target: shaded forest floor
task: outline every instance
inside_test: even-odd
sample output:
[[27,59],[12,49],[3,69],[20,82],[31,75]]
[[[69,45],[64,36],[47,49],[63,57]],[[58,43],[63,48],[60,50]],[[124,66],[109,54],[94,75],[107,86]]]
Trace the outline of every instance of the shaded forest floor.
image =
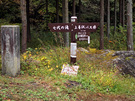
[[107,101],[133,101],[135,98],[135,96],[119,95],[108,94],[96,93],[90,91],[84,90],[82,88],[82,90],[78,92],[75,86],[71,87],[68,87],[65,85],[64,84],[62,85],[64,89],[60,88],[56,83],[59,81],[54,80],[50,80],[53,78],[50,78],[47,80],[44,78],[30,76],[26,74],[25,75],[21,75],[15,78],[8,77],[2,76],[0,78],[1,79],[0,84],[0,100],[3,101],[29,101],[27,100],[34,101],[43,101],[47,100],[52,101],[61,101],[65,100],[70,101]]
[[38,48],[32,49],[28,49],[27,52],[21,55],[21,74],[16,77],[10,77],[6,75],[0,75],[0,101],[64,101],[62,100],[71,101],[126,101],[134,101],[135,99],[135,78],[132,77],[128,75],[123,76],[119,72],[113,63],[113,59],[118,58],[116,57],[112,57],[112,54],[116,51],[106,50],[97,50],[93,48],[88,48],[87,50],[82,48],[78,48],[77,55],[77,65],[79,66],[78,75],[76,76],[72,76],[64,75],[60,74],[62,67],[63,64],[66,64],[70,62],[70,59],[69,48],[60,48],[54,47],[48,50],[43,48],[37,49]]

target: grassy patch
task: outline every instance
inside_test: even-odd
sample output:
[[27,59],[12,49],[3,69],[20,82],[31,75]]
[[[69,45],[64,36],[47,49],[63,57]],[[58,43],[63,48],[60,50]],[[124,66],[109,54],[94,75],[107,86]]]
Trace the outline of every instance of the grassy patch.
[[88,48],[87,51],[78,50],[77,57],[77,65],[79,65],[79,69],[78,74],[77,76],[72,76],[62,75],[60,74],[62,67],[63,63],[64,64],[70,63],[69,50],[69,48],[63,48],[53,47],[49,49],[49,50],[45,48],[37,48],[33,49],[29,48],[26,53],[22,54],[21,57],[21,75],[15,78],[10,77],[6,76],[0,76],[0,99],[1,101],[6,100],[18,101],[19,99],[20,101],[27,100],[37,100],[35,101],[44,100],[51,100],[60,101],[67,100],[71,101],[80,100],[88,100],[90,99],[98,101],[105,100],[127,100],[125,101],[131,100],[135,100],[135,90],[134,92],[135,86],[135,80],[134,78],[129,76],[125,77],[118,73],[117,68],[116,70],[114,65],[113,67],[112,60],[117,57],[112,57],[113,52],[115,51],[107,51],[97,50],[92,48]]

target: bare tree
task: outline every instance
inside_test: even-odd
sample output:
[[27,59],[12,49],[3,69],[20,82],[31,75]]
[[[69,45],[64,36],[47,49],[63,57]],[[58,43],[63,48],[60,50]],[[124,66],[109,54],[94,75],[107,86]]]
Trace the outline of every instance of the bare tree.
[[26,10],[27,22],[27,41],[30,42],[31,38],[30,28],[30,24],[29,11],[29,0],[26,0]]
[[26,51],[27,47],[27,20],[26,7],[26,0],[21,0],[21,10],[22,24],[22,53]]
[[76,14],[76,5],[75,0],[73,0],[73,6],[72,11],[73,9],[72,14],[74,17]]
[[56,0],[56,21],[58,24],[59,20],[59,0]]
[[114,34],[116,32],[117,20],[117,10],[116,12],[117,6],[116,7],[117,3],[117,0],[115,0],[114,3]]
[[119,0],[119,17],[120,25],[124,24],[122,22],[123,20],[122,17],[123,19],[122,15],[123,17],[122,13],[123,15],[122,10],[123,10],[122,7],[123,9],[122,4],[122,0]]
[[132,21],[133,21],[132,18],[132,12],[133,14],[132,9],[132,0],[127,0],[127,50],[129,51],[133,50],[133,34]]
[[104,49],[104,0],[100,0],[100,49]]
[[120,21],[120,25],[124,26],[125,24],[125,0],[119,0],[119,15]]
[[78,18],[78,22],[80,22],[81,14],[81,8],[82,4],[81,0],[79,0],[79,11]]
[[[69,22],[68,19],[69,19],[68,15],[69,17],[68,12],[68,0],[63,0],[62,5],[63,5],[62,9],[63,13],[63,23],[68,23]],[[64,33],[65,46],[68,47],[69,47],[69,32],[68,32]]]
[[123,10],[122,11],[123,15],[122,13],[123,17],[122,19],[123,21],[122,20],[123,25],[122,23],[123,27],[125,24],[125,0],[123,0],[122,3]]
[[109,33],[110,35],[110,0],[108,0],[107,3],[107,33],[108,41],[110,37]]

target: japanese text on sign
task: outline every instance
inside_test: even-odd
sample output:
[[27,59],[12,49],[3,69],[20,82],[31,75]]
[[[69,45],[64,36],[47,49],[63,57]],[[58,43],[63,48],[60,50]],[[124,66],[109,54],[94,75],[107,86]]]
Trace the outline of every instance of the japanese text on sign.
[[51,31],[54,32],[82,32],[83,31],[88,32],[92,32],[96,31],[96,30],[99,25],[99,23],[50,23],[48,24]]
[[63,30],[69,30],[69,25],[65,25],[61,26],[60,25],[56,26],[53,26],[53,30],[60,30],[58,31]]
[[95,25],[91,26],[93,25],[75,25],[74,29],[86,30],[89,29],[96,29],[98,27]]

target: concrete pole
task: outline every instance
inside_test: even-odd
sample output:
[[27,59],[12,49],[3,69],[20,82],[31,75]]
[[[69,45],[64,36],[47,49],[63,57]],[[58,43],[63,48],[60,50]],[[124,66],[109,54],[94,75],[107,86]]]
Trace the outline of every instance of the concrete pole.
[[2,74],[6,74],[13,77],[17,76],[18,73],[19,75],[20,69],[20,27],[17,25],[4,25],[2,26],[1,27],[1,32],[2,36],[1,34],[2,46],[1,50],[2,58]]

